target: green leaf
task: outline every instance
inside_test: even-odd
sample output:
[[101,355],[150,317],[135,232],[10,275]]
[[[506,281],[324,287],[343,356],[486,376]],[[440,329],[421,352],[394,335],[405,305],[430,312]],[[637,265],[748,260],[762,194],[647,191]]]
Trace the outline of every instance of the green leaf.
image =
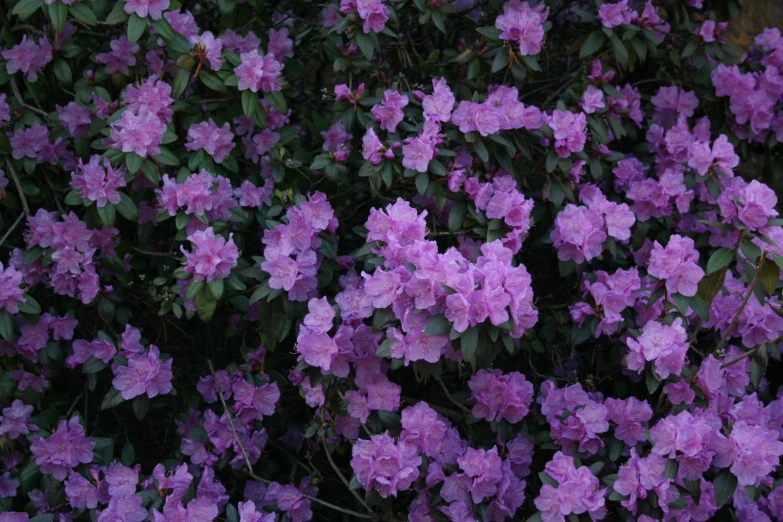
[[610,38],[610,42],[618,62],[624,68],[628,69],[628,58],[629,58],[627,50],[623,42],[614,34]]
[[649,394],[652,394],[656,392],[662,381],[656,374],[652,366],[648,366],[645,379]]
[[362,31],[357,31],[356,36],[357,45],[358,45],[367,60],[371,61],[375,50],[373,41],[371,37]]
[[103,401],[101,404],[101,411],[106,410],[113,408],[119,404],[124,400],[120,394],[120,390],[113,388],[106,395],[103,399]]
[[133,43],[137,42],[140,39],[147,27],[147,22],[146,18],[141,18],[135,13],[130,15],[128,22],[127,36],[129,41]]
[[668,459],[665,468],[665,478],[670,480],[675,478],[678,474],[679,470],[679,461],[672,459]]
[[690,305],[690,298],[681,294],[677,293],[673,296],[678,311],[684,316],[687,316],[687,312]]
[[224,291],[224,280],[220,278],[217,278],[206,284],[209,292],[215,300],[219,300],[222,296]]
[[5,340],[9,341],[13,338],[14,332],[14,320],[12,315],[4,310],[0,310],[0,334]]
[[135,416],[139,420],[143,420],[147,414],[149,410],[150,406],[150,400],[145,393],[134,398],[132,404]]
[[114,302],[106,297],[101,297],[98,303],[98,311],[100,318],[105,322],[109,324],[114,317],[115,309]]
[[479,330],[475,327],[471,327],[463,333],[460,339],[460,346],[464,360],[470,364],[475,370],[476,364],[476,359],[478,342]]
[[274,108],[281,114],[286,114],[288,111],[287,103],[281,91],[275,91],[273,92],[265,93],[264,97],[270,104]]
[[98,22],[97,18],[92,9],[84,2],[75,2],[69,6],[69,13],[78,20],[90,26],[95,26]]
[[44,0],[19,0],[14,7],[11,13],[17,16],[23,21],[33,15],[39,9],[45,5]]
[[115,222],[116,216],[116,210],[115,205],[108,203],[106,205],[97,209],[98,214],[103,224],[107,226],[113,226]]
[[62,59],[58,59],[54,61],[52,66],[55,77],[59,83],[67,87],[73,84],[73,80],[72,73],[70,67],[66,61]]
[[138,209],[136,205],[133,201],[128,195],[124,193],[120,193],[121,200],[116,206],[117,211],[126,219],[134,223],[138,221],[139,216]]
[[737,477],[732,474],[728,469],[722,469],[717,475],[713,483],[716,506],[720,507],[726,503],[733,495],[737,486]]
[[128,14],[124,10],[125,3],[124,0],[119,0],[114,6],[108,16],[106,20],[106,24],[117,24],[126,22],[129,18]]
[[762,265],[759,271],[759,279],[767,295],[771,296],[776,290],[780,277],[780,267],[774,262],[764,257],[762,263]]
[[228,504],[226,507],[226,522],[239,522],[239,516],[237,508],[232,504]]
[[440,335],[449,333],[451,329],[451,325],[445,317],[441,315],[432,316],[425,330],[425,335]]
[[191,73],[189,69],[179,69],[172,83],[172,91],[171,95],[175,100],[179,98],[182,94],[186,88],[189,82]]
[[729,264],[735,256],[731,249],[723,248],[719,248],[711,255],[708,261],[706,273],[709,274],[716,272]]
[[41,307],[37,300],[27,293],[25,296],[25,301],[19,305],[19,312],[30,315],[37,315],[41,313]]
[[209,291],[202,291],[197,294],[196,299],[196,306],[198,315],[201,320],[205,322],[209,322],[214,314],[216,308],[217,302]]
[[509,53],[507,47],[503,46],[495,56],[493,60],[491,71],[494,73],[501,70],[505,68],[509,62]]
[[526,522],[543,522],[542,516],[541,512],[537,512],[526,520]]
[[484,143],[479,139],[473,143],[473,147],[475,151],[484,162],[489,162],[489,153]]
[[461,230],[462,228],[467,211],[467,204],[463,201],[458,201],[453,203],[449,213],[448,222],[449,232],[455,233]]
[[198,77],[205,86],[212,90],[219,92],[227,92],[228,90],[225,86],[223,82],[215,73],[202,69],[199,73]]
[[128,441],[123,447],[121,451],[121,462],[125,465],[129,467],[133,466],[135,459],[135,450],[133,445]]
[[125,159],[126,165],[130,174],[136,174],[139,170],[144,160],[137,154],[133,152],[128,152],[130,153],[126,153]]
[[579,53],[579,57],[582,58],[588,57],[600,49],[605,39],[605,35],[600,31],[596,31],[591,33],[582,46]]
[[99,359],[95,358],[94,356],[90,356],[90,358],[86,361],[82,367],[82,374],[89,375],[94,374],[99,372],[108,366],[108,364]]
[[553,487],[557,487],[559,486],[559,482],[545,472],[539,472],[538,475],[539,478],[544,485],[549,485]]
[[173,166],[177,166],[180,164],[179,160],[175,154],[169,149],[164,147],[160,147],[160,154],[153,157],[154,160],[165,165]]
[[41,247],[32,247],[34,248],[27,249],[24,254],[23,258],[24,264],[30,264],[37,260],[43,255],[44,251]]
[[54,518],[54,514],[40,514],[30,519],[30,522],[51,522]]
[[421,172],[416,175],[415,182],[418,193],[422,195],[426,193],[429,183],[429,175],[425,172]]
[[243,112],[247,117],[251,117],[256,110],[259,104],[258,99],[258,94],[253,92],[249,90],[245,90],[242,94],[242,106]]
[[68,6],[59,1],[56,1],[48,6],[49,15],[55,31],[59,33],[63,30],[67,18],[68,10]]

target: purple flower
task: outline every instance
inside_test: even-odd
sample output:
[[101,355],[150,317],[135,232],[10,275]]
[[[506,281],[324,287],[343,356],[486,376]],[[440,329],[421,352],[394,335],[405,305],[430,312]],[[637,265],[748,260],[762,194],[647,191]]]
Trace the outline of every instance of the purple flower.
[[597,17],[604,27],[610,28],[622,25],[629,25],[638,15],[629,8],[628,4],[628,0],[623,0],[613,3],[606,3],[600,6]]
[[379,33],[384,30],[386,21],[388,20],[388,8],[383,2],[383,0],[356,0],[356,9],[362,22],[363,32],[368,34],[372,31]]
[[38,430],[37,426],[28,422],[33,411],[33,407],[25,404],[20,400],[16,398],[10,406],[3,409],[0,418],[0,435],[7,435],[11,440]]
[[96,55],[96,61],[105,65],[106,73],[111,74],[119,72],[125,75],[129,74],[128,67],[136,65],[136,59],[135,55],[140,49],[139,45],[135,43],[131,43],[125,35],[119,38],[110,42],[111,53],[100,53]]
[[165,123],[171,122],[173,115],[173,110],[171,107],[175,101],[170,97],[171,92],[171,85],[153,75],[149,77],[137,87],[130,84],[122,94],[122,98],[125,102],[127,108],[137,114],[145,110],[153,113]]
[[470,380],[468,385],[472,392],[475,403],[472,410],[473,416],[478,419],[483,419],[489,422],[505,420],[513,424],[520,422],[529,411],[529,407],[532,402],[534,393],[533,385],[519,372],[504,374],[499,370],[479,370]]
[[[142,505],[142,497],[135,495],[121,497],[112,497],[109,502],[107,507],[101,511],[96,522],[142,522],[146,520],[148,515],[147,511]],[[200,520],[197,522],[205,522]]]
[[96,487],[80,474],[72,472],[65,482],[65,492],[71,507],[78,509],[93,509],[97,507],[98,503],[98,491]]
[[689,344],[685,330],[682,325],[682,318],[676,318],[670,327],[657,321],[650,321],[643,327],[642,334],[636,339],[631,338],[627,339],[626,343],[630,351],[627,357],[627,365],[629,369],[641,373],[646,362],[654,361],[656,373],[663,380],[671,374],[680,375],[684,364]]
[[170,3],[169,0],[126,0],[124,11],[129,15],[134,13],[141,18],[149,17],[154,20],[159,20],[164,12],[168,9]]
[[605,501],[606,489],[600,489],[600,483],[587,466],[576,468],[572,457],[565,456],[562,452],[557,452],[554,456],[553,460],[546,464],[545,472],[559,483],[557,487],[547,484],[543,485],[539,496],[534,500],[535,505],[541,512],[543,522],[564,522],[566,515],[588,513],[592,520],[601,520],[606,516]]
[[584,145],[586,140],[586,128],[587,122],[585,113],[581,112],[577,114],[567,111],[555,110],[549,118],[546,124],[552,129],[555,140],[555,151],[560,158],[566,158],[572,153],[580,152],[584,149]]
[[519,46],[519,55],[523,56],[536,55],[541,51],[545,32],[542,24],[548,16],[548,10],[542,3],[532,9],[528,2],[508,1],[503,5],[504,13],[495,20],[495,27],[501,31],[499,38],[516,42]]
[[95,443],[84,436],[84,430],[76,416],[67,421],[61,419],[55,432],[47,439],[34,435],[30,450],[40,468],[42,473],[53,475],[58,481],[63,481],[71,470],[81,463],[86,464],[92,462]]
[[253,420],[261,420],[264,415],[269,416],[274,414],[276,405],[280,398],[280,392],[277,383],[265,384],[259,387],[254,386],[243,379],[232,384],[232,389],[235,399],[234,409],[239,417],[243,422],[249,422]]
[[221,163],[227,158],[231,151],[236,146],[233,142],[233,134],[228,123],[224,123],[222,127],[218,127],[216,123],[211,119],[207,121],[196,124],[189,127],[187,134],[187,141],[184,146],[188,151],[193,151],[202,149],[213,158],[216,163]]
[[65,126],[68,131],[73,137],[86,138],[91,123],[93,119],[92,112],[86,107],[78,105],[74,102],[70,102],[67,106],[62,106],[56,105],[57,113],[61,123]]
[[122,117],[111,125],[111,131],[109,140],[111,147],[119,149],[126,153],[134,152],[143,158],[160,154],[160,147],[166,128],[165,123],[153,113],[143,109],[136,115],[130,110],[126,110],[122,115]]
[[266,492],[265,501],[270,502],[276,502],[278,509],[284,512],[292,522],[305,522],[312,518],[312,513],[310,500],[303,497],[301,492],[294,485],[282,485],[272,482]]
[[25,290],[19,287],[23,281],[23,274],[11,266],[4,267],[0,261],[0,310],[5,310],[10,313],[15,314],[19,312],[19,305],[25,302]]
[[162,15],[170,24],[173,30],[177,32],[189,40],[194,36],[198,35],[200,31],[194,17],[190,11],[183,11],[185,12],[168,10]]
[[588,86],[581,99],[580,106],[585,113],[592,114],[605,107],[603,91],[592,85]]
[[399,491],[408,490],[419,475],[418,467],[421,463],[421,458],[418,454],[417,447],[401,441],[396,444],[387,433],[372,436],[370,440],[360,439],[356,441],[352,448],[351,466],[359,483],[367,490],[375,490],[384,498],[391,496],[396,497]]
[[380,127],[385,130],[392,133],[395,132],[397,126],[402,120],[404,116],[402,109],[409,104],[409,98],[395,90],[386,90],[383,95],[382,102],[373,106],[371,112],[376,121],[380,122]]
[[697,290],[699,281],[703,278],[704,272],[697,264],[699,255],[694,246],[694,241],[690,238],[672,234],[665,249],[655,240],[648,267],[648,273],[652,276],[666,281],[666,288],[670,294],[678,293],[690,297],[695,295]]
[[777,433],[769,431],[762,426],[750,425],[744,421],[738,421],[733,425],[731,434],[729,438],[733,446],[733,456],[730,471],[737,477],[739,485],[748,486],[757,486],[763,478],[774,471],[780,462],[780,458],[783,454],[783,442],[779,441]]
[[265,93],[278,91],[282,88],[283,80],[280,76],[283,66],[277,61],[273,55],[262,56],[256,51],[242,53],[240,56],[241,64],[233,70],[238,78],[238,83],[237,87],[240,91],[249,89],[253,92],[257,92],[260,90]]
[[188,252],[182,246],[181,249],[186,258],[185,272],[194,274],[194,282],[204,281],[209,282],[217,278],[222,279],[228,277],[232,268],[236,267],[239,254],[238,250],[232,239],[233,234],[229,234],[228,240],[215,235],[212,228],[208,227],[204,230],[196,231],[187,238],[193,245],[192,251]]
[[555,220],[555,227],[551,234],[554,245],[558,251],[558,258],[563,261],[573,260],[579,264],[588,261],[601,254],[603,249],[602,245],[606,238],[606,234],[603,229],[604,221],[600,213],[585,207],[568,204],[565,209],[558,214]]
[[289,36],[289,32],[287,28],[284,27],[280,29],[270,29],[268,35],[268,53],[275,56],[281,62],[294,56],[293,49],[294,43]]
[[127,400],[145,394],[150,398],[167,393],[172,389],[171,381],[172,375],[171,369],[172,359],[162,361],[157,347],[151,344],[148,352],[129,356],[127,366],[118,365],[114,367],[113,387],[120,391],[123,399]]
[[477,504],[481,502],[486,498],[490,497],[496,494],[497,490],[497,486],[502,477],[501,466],[501,459],[498,455],[498,450],[495,445],[489,450],[468,448],[465,454],[457,459],[457,463],[469,479],[469,484],[468,488],[473,502]]
[[429,163],[433,158],[435,154],[434,147],[430,141],[419,137],[407,138],[402,148],[403,158],[402,164],[406,168],[419,172],[426,173],[428,168]]
[[72,173],[71,185],[82,198],[96,202],[98,208],[103,208],[109,203],[117,205],[122,200],[118,189],[126,186],[123,169],[113,169],[108,159],[104,159],[102,167],[99,155],[91,155],[89,163],[84,164],[80,159],[76,170]]
[[23,35],[21,42],[11,48],[2,51],[2,57],[7,60],[6,67],[7,74],[13,74],[20,71],[26,75],[26,79],[31,82],[36,82],[38,78],[38,73],[42,72],[44,68],[52,59],[52,49],[51,45],[45,37],[42,37],[37,45],[33,39],[28,40],[27,35]]
[[221,39],[216,39],[211,31],[207,31],[199,36],[194,35],[189,40],[191,44],[195,46],[198,50],[203,51],[203,54],[209,68],[216,71],[220,70],[222,63],[221,55],[223,43]]

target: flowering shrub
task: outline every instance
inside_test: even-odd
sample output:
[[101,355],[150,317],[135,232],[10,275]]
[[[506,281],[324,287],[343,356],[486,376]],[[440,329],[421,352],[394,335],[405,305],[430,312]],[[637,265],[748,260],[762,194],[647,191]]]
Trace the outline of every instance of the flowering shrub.
[[783,334],[783,226],[774,185],[783,173],[783,37],[778,29],[765,29],[743,55],[726,42],[727,15],[737,10],[736,0],[345,0],[318,5],[301,1],[7,0],[0,3],[4,38],[0,64],[0,522],[254,522],[330,520],[493,522],[783,520],[783,392],[778,368]]

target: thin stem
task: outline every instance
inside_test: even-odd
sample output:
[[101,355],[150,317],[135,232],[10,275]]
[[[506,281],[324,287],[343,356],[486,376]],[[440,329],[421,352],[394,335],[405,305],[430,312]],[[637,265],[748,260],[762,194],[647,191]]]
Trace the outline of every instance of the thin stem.
[[736,357],[721,365],[721,369],[724,369],[733,365],[754,354],[763,346],[769,345],[773,345],[783,340],[783,335],[781,335],[769,342],[755,347],[747,352],[744,353]]
[[470,413],[470,410],[463,405],[456,401],[451,395],[446,386],[444,382],[439,378],[437,380],[441,387],[448,400],[462,411],[465,413]]
[[63,215],[66,213],[61,203],[58,195],[57,190],[53,184],[49,176],[44,172],[44,178],[52,192],[56,205],[58,209]]
[[9,75],[9,82],[11,86],[12,91],[19,104],[26,109],[37,113],[42,115],[48,119],[48,114],[44,111],[30,105],[25,102],[17,85],[15,79],[14,75]]
[[[208,360],[208,367],[215,381],[218,394],[220,401],[228,420],[234,437],[242,453],[245,463],[245,470],[248,475],[255,480],[268,484],[273,482],[263,478],[255,474],[246,451],[238,435],[231,415],[216,376],[213,365],[211,360]],[[377,515],[364,514],[349,510],[324,501],[312,496],[302,493],[302,497],[306,498],[312,502],[331,509],[360,519],[377,520]]]
[[156,257],[160,257],[173,258],[176,257],[169,253],[150,251],[138,248],[139,247],[132,246],[132,250],[141,254]]
[[23,208],[25,214],[28,218],[30,215],[30,209],[25,196],[20,182],[16,172],[13,166],[8,158],[6,156],[6,164],[17,189]]
[[330,453],[323,435],[322,434],[321,439],[322,446],[325,452],[330,465],[338,476],[345,486],[356,499],[365,509],[367,511],[371,513],[372,511],[366,503],[358,494],[355,490],[351,489],[350,485],[344,474],[340,470],[337,466],[332,457]]
[[24,219],[25,215],[26,214],[20,214],[18,218],[17,219],[8,230],[0,240],[0,246],[2,246],[6,240],[22,221]]
[[738,308],[719,343],[715,351],[718,352],[725,346],[731,336],[731,332],[736,325],[741,314],[750,298],[753,293],[756,284],[762,267],[766,260],[767,249],[765,249],[761,254],[752,280],[739,308]]

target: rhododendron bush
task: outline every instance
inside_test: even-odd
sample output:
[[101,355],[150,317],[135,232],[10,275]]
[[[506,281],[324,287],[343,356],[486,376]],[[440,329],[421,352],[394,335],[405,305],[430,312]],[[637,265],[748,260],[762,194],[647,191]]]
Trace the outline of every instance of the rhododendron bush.
[[765,29],[741,52],[725,41],[737,0],[343,0],[336,2],[237,0],[0,0],[3,38],[0,59],[0,522],[254,522],[326,520],[493,522],[783,520],[783,394],[781,378],[783,226],[773,185],[783,172],[783,37],[778,29]]

